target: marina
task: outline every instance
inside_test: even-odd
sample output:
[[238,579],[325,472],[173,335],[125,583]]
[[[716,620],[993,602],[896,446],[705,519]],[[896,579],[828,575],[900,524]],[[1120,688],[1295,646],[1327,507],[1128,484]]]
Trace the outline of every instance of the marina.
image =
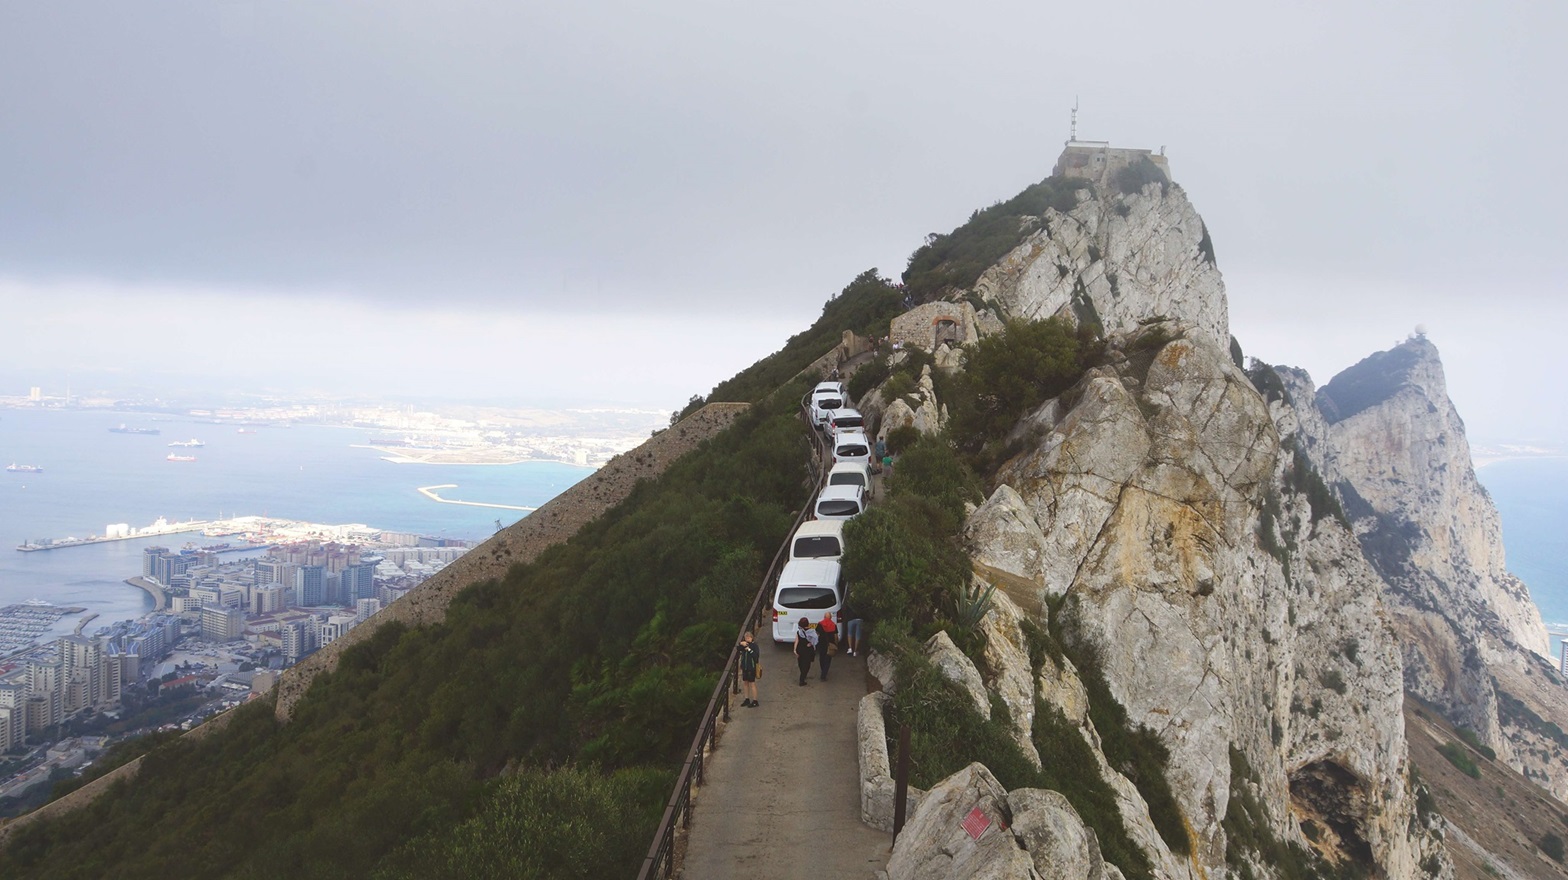
[[31,647],[63,617],[86,612],[86,607],[60,606],[37,600],[30,600],[23,603],[0,607],[0,657],[8,656]]

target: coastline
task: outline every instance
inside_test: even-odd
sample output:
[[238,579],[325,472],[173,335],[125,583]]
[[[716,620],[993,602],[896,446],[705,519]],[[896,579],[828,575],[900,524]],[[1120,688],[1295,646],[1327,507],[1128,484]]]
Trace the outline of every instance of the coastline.
[[533,512],[539,508],[533,507],[510,505],[495,503],[477,502],[443,498],[437,494],[435,490],[453,488],[457,488],[458,484],[443,484],[425,487],[420,487],[416,490],[429,499],[441,503],[498,509],[515,510],[527,512]]
[[167,605],[167,595],[158,584],[140,575],[124,579],[124,583],[141,589],[148,593],[153,599],[155,604],[154,613],[164,611]]
[[[498,450],[488,450],[478,453],[467,450],[433,450],[424,457],[412,455],[407,451],[396,448],[363,444],[350,444],[350,448],[369,449],[382,454],[380,459],[395,464],[423,464],[477,466],[500,466],[533,463],[549,463],[591,471],[599,469],[594,465],[580,465],[554,458],[524,457],[516,458],[501,456],[497,461]],[[486,456],[485,452],[496,453]]]

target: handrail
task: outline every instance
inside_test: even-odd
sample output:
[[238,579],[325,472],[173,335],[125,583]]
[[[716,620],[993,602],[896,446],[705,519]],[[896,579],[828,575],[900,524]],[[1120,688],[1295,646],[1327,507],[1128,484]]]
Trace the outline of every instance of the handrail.
[[[679,819],[682,828],[689,828],[691,813],[691,788],[693,783],[702,784],[705,765],[705,752],[715,733],[719,711],[727,723],[730,719],[730,695],[739,692],[739,647],[737,638],[719,680],[709,701],[643,865],[637,880],[652,880],[656,875],[667,880],[674,871],[675,821]],[[763,598],[778,576],[778,569],[791,540],[787,537],[773,558],[742,624],[742,632],[759,628]],[[816,481],[813,496],[821,490],[826,473],[823,463],[826,448],[803,402],[801,413],[813,448],[812,465]],[[791,537],[812,508],[809,499],[798,515],[790,531]]]

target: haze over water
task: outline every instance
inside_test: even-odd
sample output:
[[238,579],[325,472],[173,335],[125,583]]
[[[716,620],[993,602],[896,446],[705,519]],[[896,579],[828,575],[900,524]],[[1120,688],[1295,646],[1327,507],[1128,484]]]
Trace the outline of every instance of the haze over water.
[[[437,503],[418,493],[419,486],[457,484],[439,492],[444,498],[530,507],[539,506],[590,473],[589,469],[553,462],[490,466],[391,464],[373,450],[350,446],[367,441],[372,431],[325,427],[257,428],[255,433],[238,434],[235,427],[166,416],[98,411],[0,410],[0,467],[14,462],[45,468],[40,474],[0,473],[0,607],[33,598],[84,607],[101,615],[88,629],[151,611],[151,598],[122,580],[140,573],[142,547],[156,545],[180,548],[189,540],[204,545],[218,541],[193,533],[24,553],[12,549],[27,540],[103,534],[110,522],[145,527],[161,516],[171,521],[256,514],[330,524],[361,523],[377,528],[479,541],[523,516],[523,511]],[[161,435],[112,434],[108,429],[120,424],[161,429]],[[168,443],[195,438],[207,443],[203,448],[169,448]],[[170,452],[197,457],[195,462],[167,462]],[[69,633],[78,618],[66,618],[56,631]]]

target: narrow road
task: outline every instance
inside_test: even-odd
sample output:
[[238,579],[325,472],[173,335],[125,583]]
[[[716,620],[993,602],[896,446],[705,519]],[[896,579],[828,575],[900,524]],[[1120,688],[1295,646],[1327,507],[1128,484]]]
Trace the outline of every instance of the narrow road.
[[859,819],[857,705],[868,689],[864,658],[841,654],[833,660],[828,682],[820,681],[814,665],[806,687],[797,686],[798,671],[788,645],[774,647],[766,630],[762,633],[763,675],[759,683],[759,708],[741,708],[737,696],[731,718],[708,761],[705,784],[697,794],[689,838],[679,877],[683,880],[825,880],[869,880],[885,865],[891,846],[891,835],[864,826]]

